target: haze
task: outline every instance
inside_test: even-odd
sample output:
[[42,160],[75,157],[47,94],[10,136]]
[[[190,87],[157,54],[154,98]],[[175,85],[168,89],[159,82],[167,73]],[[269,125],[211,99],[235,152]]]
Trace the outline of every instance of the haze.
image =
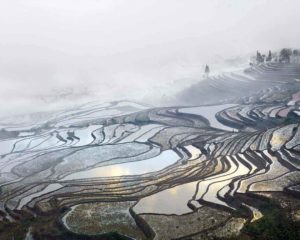
[[263,51],[285,47],[299,48],[300,29],[296,26],[300,21],[300,0],[209,0],[204,1],[194,0],[151,0],[147,1],[131,0],[124,1],[118,0],[53,0],[49,1],[33,0],[22,1],[18,0],[0,0],[0,101],[0,115],[4,115],[53,108],[62,102],[72,103],[84,100],[112,101],[122,99],[131,99],[150,103],[163,101],[163,99],[200,80],[204,64],[210,64],[212,71],[223,71],[228,67],[224,59],[233,59],[239,64],[245,64],[250,54],[258,48]]

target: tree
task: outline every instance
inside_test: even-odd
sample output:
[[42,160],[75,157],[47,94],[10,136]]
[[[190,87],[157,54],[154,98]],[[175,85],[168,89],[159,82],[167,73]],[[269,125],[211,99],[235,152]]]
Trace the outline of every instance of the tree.
[[295,63],[299,63],[300,61],[300,51],[295,49],[294,51],[293,49],[293,62]]
[[208,76],[210,72],[210,69],[208,65],[206,65],[205,68],[205,72],[206,76]]
[[294,51],[293,49],[293,55],[295,56],[299,56],[300,55],[300,51],[295,49]]
[[272,55],[271,50],[269,50],[268,57],[266,59],[267,62],[270,62],[272,59]]
[[285,48],[281,50],[280,53],[280,62],[285,62],[290,63],[290,58],[292,54],[292,50],[287,48]]
[[259,63],[260,63],[264,62],[264,58],[263,57],[259,51],[257,51],[256,58],[256,62]]

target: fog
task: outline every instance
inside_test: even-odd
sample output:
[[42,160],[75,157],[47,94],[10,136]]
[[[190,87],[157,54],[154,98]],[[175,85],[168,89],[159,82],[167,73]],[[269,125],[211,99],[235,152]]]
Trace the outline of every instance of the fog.
[[0,0],[0,115],[14,114],[32,111],[54,109],[63,103],[66,105],[90,100],[107,101],[130,99],[153,104],[158,104],[182,89],[201,80],[204,65],[208,63],[214,72],[225,71],[229,67],[229,62],[235,62],[234,68],[247,63],[249,56],[258,49],[264,51],[270,49],[275,50],[285,47],[299,48],[300,29],[297,25],[300,21],[300,0],[292,0],[151,0],[144,1],[138,0],[44,0]]

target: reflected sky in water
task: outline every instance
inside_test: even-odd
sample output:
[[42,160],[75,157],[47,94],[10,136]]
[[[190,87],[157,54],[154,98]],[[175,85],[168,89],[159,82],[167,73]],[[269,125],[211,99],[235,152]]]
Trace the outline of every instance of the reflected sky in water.
[[88,170],[75,173],[69,175],[62,180],[82,179],[87,178],[110,177],[114,177],[128,175],[139,175],[151,172],[158,171],[178,161],[181,158],[172,150],[166,150],[159,155],[155,157],[141,161],[124,163],[122,164],[117,164],[109,166],[95,168]]
[[217,105],[207,106],[195,107],[180,109],[180,112],[185,113],[200,115],[204,117],[209,120],[211,127],[229,131],[232,131],[233,129],[232,127],[228,127],[224,125],[217,120],[215,116],[216,114],[217,113],[227,108],[229,108],[237,105],[235,104],[225,104],[221,105]]
[[196,188],[197,181],[185,184],[168,189],[144,198],[140,200],[134,208],[135,213],[150,213],[171,214],[175,214],[179,215],[193,211],[187,206],[188,201],[191,199],[195,192]]

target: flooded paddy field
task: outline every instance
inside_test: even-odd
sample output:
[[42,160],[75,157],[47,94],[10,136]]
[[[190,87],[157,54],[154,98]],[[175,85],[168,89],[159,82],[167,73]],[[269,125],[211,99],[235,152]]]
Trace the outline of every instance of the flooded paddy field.
[[[5,119],[0,120],[0,212],[1,228],[12,228],[12,232],[0,231],[0,239],[86,239],[210,239],[238,237],[249,224],[254,224],[270,214],[265,205],[272,203],[274,207],[280,209],[295,222],[299,221],[300,207],[300,148],[299,105],[300,82],[296,80],[300,73],[299,64],[264,64],[249,69],[240,75],[224,75],[203,81],[191,90],[199,92],[196,100],[186,99],[187,92],[182,92],[177,99],[183,103],[167,107],[153,107],[135,102],[88,103],[65,111],[54,113],[50,118],[43,120],[28,117],[28,123],[9,122]],[[222,94],[216,99],[211,99],[222,89]],[[224,82],[233,87],[224,89]]]

